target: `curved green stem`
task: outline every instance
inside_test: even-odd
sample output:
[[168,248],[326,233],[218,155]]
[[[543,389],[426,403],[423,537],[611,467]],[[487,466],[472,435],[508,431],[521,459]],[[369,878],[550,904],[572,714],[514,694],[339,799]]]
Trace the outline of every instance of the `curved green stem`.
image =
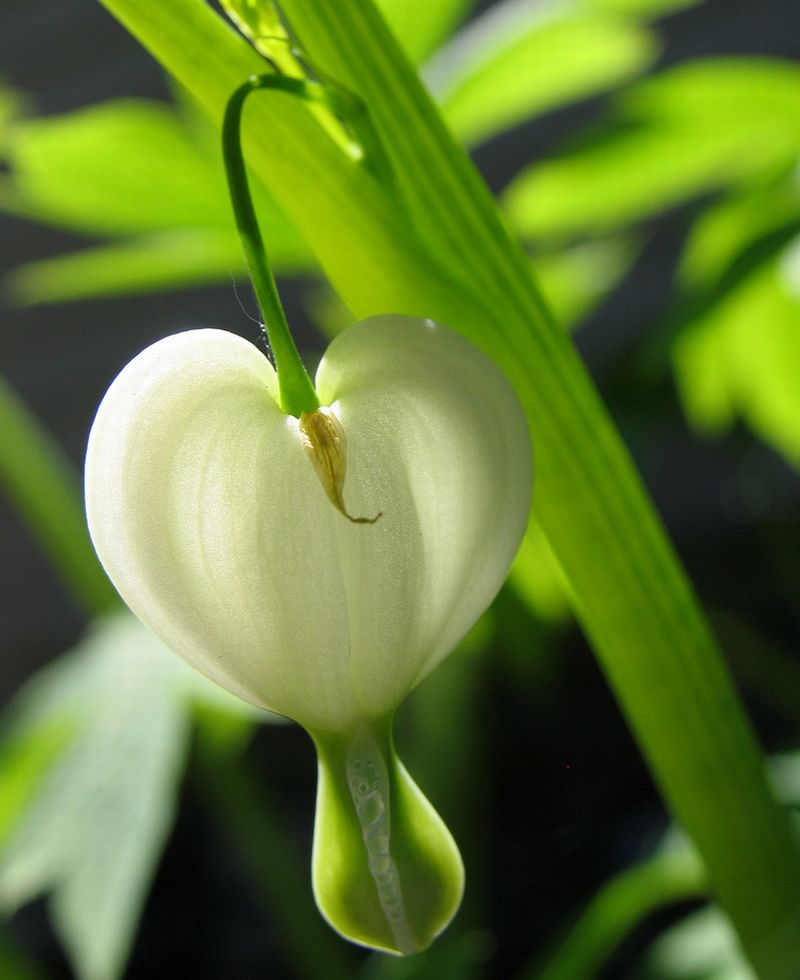
[[317,85],[279,75],[253,76],[235,91],[229,101],[225,112],[222,134],[223,155],[233,209],[248,267],[274,358],[279,388],[281,408],[286,412],[299,417],[304,412],[314,412],[320,404],[312,382],[301,360],[289,328],[278,294],[253,206],[241,143],[241,119],[245,100],[252,92],[264,89],[275,89],[312,101],[324,101]]

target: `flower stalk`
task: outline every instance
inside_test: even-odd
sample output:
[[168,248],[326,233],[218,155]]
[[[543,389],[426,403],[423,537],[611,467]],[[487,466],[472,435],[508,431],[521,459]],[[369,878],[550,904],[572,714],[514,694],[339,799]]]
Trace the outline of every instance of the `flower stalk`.
[[286,92],[310,100],[315,100],[316,92],[310,83],[276,74],[251,77],[234,92],[226,108],[222,130],[223,156],[233,210],[248,268],[274,359],[278,379],[280,404],[284,411],[295,416],[316,411],[319,407],[319,399],[294,342],[278,293],[253,205],[241,143],[241,122],[245,101],[251,93],[268,89]]

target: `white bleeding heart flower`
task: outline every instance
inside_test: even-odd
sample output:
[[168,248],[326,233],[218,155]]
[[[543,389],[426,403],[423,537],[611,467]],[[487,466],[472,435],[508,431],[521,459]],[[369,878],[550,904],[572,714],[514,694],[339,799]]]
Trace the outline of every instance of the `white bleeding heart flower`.
[[457,910],[464,879],[460,859],[449,832],[393,754],[389,725],[394,711],[413,687],[451,651],[497,594],[523,533],[530,503],[531,465],[529,434],[522,409],[505,377],[480,351],[456,333],[426,320],[386,315],[358,323],[334,340],[320,363],[315,386],[323,408],[313,418],[288,416],[279,408],[276,375],[270,363],[252,344],[228,332],[208,329],[184,332],[159,341],[138,355],[115,380],[99,408],[90,436],[86,462],[86,503],[90,533],[105,569],[128,605],[169,647],[208,677],[249,702],[293,718],[312,734],[321,759],[314,859],[314,890],[322,912],[340,932],[366,945],[403,953],[426,947]]

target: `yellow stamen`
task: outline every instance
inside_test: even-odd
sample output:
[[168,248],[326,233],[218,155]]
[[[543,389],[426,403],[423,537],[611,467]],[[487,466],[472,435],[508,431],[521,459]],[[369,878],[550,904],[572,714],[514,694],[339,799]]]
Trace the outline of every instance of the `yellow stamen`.
[[343,498],[343,490],[346,472],[346,438],[343,426],[330,408],[322,407],[312,412],[305,412],[300,415],[298,425],[303,445],[307,452],[328,498],[338,511],[350,521],[359,524],[374,524],[382,515],[381,511],[373,518],[363,517],[354,517],[348,513]]

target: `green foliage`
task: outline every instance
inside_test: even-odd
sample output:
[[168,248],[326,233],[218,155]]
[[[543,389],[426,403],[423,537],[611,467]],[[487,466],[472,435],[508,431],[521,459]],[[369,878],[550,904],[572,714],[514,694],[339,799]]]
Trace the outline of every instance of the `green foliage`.
[[239,243],[231,232],[200,229],[180,229],[108,244],[53,258],[35,261],[18,266],[6,279],[5,285],[11,299],[21,305],[62,302],[104,296],[140,294],[234,279],[245,274],[244,261]]
[[[9,160],[12,176],[3,189],[0,206],[15,213],[91,236],[115,236],[114,243],[17,268],[6,285],[20,302],[51,302],[124,292],[142,292],[212,281],[225,281],[244,268],[226,189],[218,145],[209,138],[207,123],[186,107],[183,113],[157,103],[140,100],[118,100],[59,117],[27,121],[13,126],[9,138]],[[308,251],[271,197],[258,186],[254,191],[264,222],[267,243],[277,269],[294,270],[308,267]]]
[[3,800],[0,812],[0,906],[7,914],[41,894],[48,894],[54,924],[80,980],[110,980],[121,975],[144,898],[173,820],[177,788],[184,768],[191,707],[200,701],[211,712],[245,720],[255,716],[251,709],[194,674],[161,645],[139,622],[126,613],[99,623],[73,651],[36,676],[18,695],[7,718],[0,766]]
[[516,2],[492,8],[443,49],[427,72],[451,129],[467,144],[479,143],[526,119],[575,100],[599,93],[629,80],[651,64],[658,52],[655,37],[645,28],[627,18],[576,9],[573,3],[552,4],[544,11],[535,5],[525,11]]
[[686,413],[697,431],[712,435],[725,431],[737,416],[743,417],[755,431],[796,466],[800,465],[800,394],[797,380],[800,375],[800,289],[792,270],[800,229],[800,195],[792,188],[780,188],[733,200],[707,212],[695,226],[684,257],[680,278],[682,289],[674,315],[679,332],[672,346],[675,368]]
[[[258,202],[271,256],[282,270],[307,269],[312,248],[344,303],[361,316],[392,311],[435,317],[464,331],[504,367],[525,400],[534,434],[538,471],[537,512],[512,574],[512,585],[538,620],[561,622],[569,600],[581,619],[666,797],[696,841],[760,977],[794,978],[798,947],[793,932],[767,952],[758,939],[797,903],[797,860],[785,822],[765,789],[757,752],[691,595],[618,441],[570,348],[544,313],[524,257],[510,245],[485,194],[365,0],[332,5],[284,0],[308,63],[358,93],[392,162],[392,179],[369,169],[349,150],[343,121],[269,95],[248,109],[248,159],[269,190]],[[688,62],[631,85],[615,98],[605,121],[519,176],[504,197],[509,221],[536,249],[535,270],[558,321],[573,328],[624,278],[636,253],[628,229],[690,201],[692,226],[655,356],[662,365],[672,356],[687,416],[699,433],[720,434],[738,417],[797,466],[800,462],[798,195],[792,170],[800,153],[800,69],[776,60],[734,58]],[[242,267],[221,181],[214,130],[193,112],[122,101],[57,119],[9,124],[11,175],[0,188],[0,204],[10,211],[111,240],[75,256],[45,260],[17,271],[9,283],[16,299],[31,303],[222,280]],[[100,787],[76,769],[79,746],[110,772],[100,727],[112,722],[102,709],[95,724],[63,692],[85,671],[90,701],[101,672],[99,653],[45,674],[40,689],[55,689],[51,708],[11,728],[1,759],[0,841],[5,841],[0,890],[16,902],[52,887],[57,924],[83,978],[118,972],[169,820],[185,731],[186,695],[158,695],[156,731],[145,733],[136,709],[114,743],[149,760],[134,780]],[[501,19],[482,18],[483,35],[467,27],[427,67],[450,123],[464,140],[478,142],[539,113],[623,85],[650,66],[659,46],[656,33],[642,21],[689,6],[694,0],[574,0],[505,31]],[[228,95],[263,61],[203,4],[182,0],[168,5],[105,0],[218,123]],[[701,919],[696,935],[676,929],[655,952],[648,977],[718,980],[754,975],[733,950],[731,930]],[[663,893],[637,868],[605,889],[561,963],[594,963]],[[413,61],[428,57],[471,6],[464,0],[381,0],[379,5]],[[99,867],[110,832],[89,845],[82,825],[95,790],[113,806],[133,806],[118,864]],[[73,504],[67,543],[46,546],[89,609],[104,604],[95,569],[84,573]],[[48,492],[17,500],[46,544],[59,526],[58,505]],[[247,35],[281,30],[272,5],[230,0]],[[413,976],[439,960],[372,963],[375,976]],[[463,949],[441,945],[443,964],[461,963],[466,977],[481,954],[465,940]],[[247,722],[205,704],[220,739],[245,731]],[[0,437],[0,467],[18,466],[10,487],[30,485],[17,449]],[[303,70],[282,42],[256,44],[294,72]],[[89,947],[90,915],[107,917],[101,946]],[[68,836],[44,810],[47,799],[78,828]],[[56,881],[36,853],[78,873]],[[152,815],[136,810],[135,792],[156,800]],[[171,730],[177,745],[157,760],[158,742]],[[717,953],[691,960],[717,931]],[[51,455],[37,485],[43,487],[58,468]],[[68,791],[64,775],[83,780],[83,796]],[[122,696],[96,686],[115,705]]]
[[790,170],[800,150],[800,123],[795,109],[800,91],[800,68],[788,63],[744,58],[689,62],[635,85],[618,98],[607,126],[557,156],[523,172],[510,186],[504,198],[510,219],[522,234],[534,239],[560,239],[583,234],[603,235],[627,224],[644,219],[697,195],[736,186],[751,185]]
[[442,42],[465,16],[474,5],[475,0],[378,0],[376,5],[411,59],[416,62],[423,60]]
[[712,907],[700,910],[678,924],[653,945],[644,968],[644,979],[651,980],[757,980],[757,976],[747,964],[738,949],[735,934],[729,923],[717,909]]
[[14,743],[33,745],[65,727],[69,737],[59,737],[59,752],[42,771],[36,793],[28,786],[28,802],[16,827],[0,853],[0,900],[7,913],[44,892],[51,893],[53,921],[81,980],[109,980],[121,974],[144,895],[173,817],[175,794],[186,748],[186,712],[175,692],[174,660],[129,617],[102,625],[71,655],[40,675],[20,694],[14,709],[11,737]]
[[670,835],[656,854],[610,879],[595,896],[547,961],[536,965],[523,976],[528,980],[581,980],[599,973],[610,955],[629,932],[652,912],[674,903],[703,897],[707,890],[704,870],[695,853],[683,842],[675,842]]

